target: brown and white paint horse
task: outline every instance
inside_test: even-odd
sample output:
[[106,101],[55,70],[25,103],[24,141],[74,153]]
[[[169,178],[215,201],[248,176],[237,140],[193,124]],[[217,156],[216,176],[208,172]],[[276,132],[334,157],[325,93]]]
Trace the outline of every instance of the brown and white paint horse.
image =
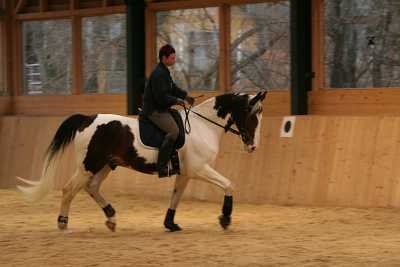
[[[100,195],[99,188],[111,170],[110,159],[115,164],[133,169],[140,172],[156,174],[155,165],[157,158],[158,150],[143,145],[140,140],[138,119],[109,114],[101,114],[90,116],[77,114],[69,117],[59,127],[48,149],[40,181],[35,182],[16,177],[30,186],[17,186],[31,201],[36,201],[42,198],[53,188],[56,168],[58,164],[62,163],[62,155],[65,147],[74,141],[77,164],[77,170],[64,186],[60,212],[58,219],[58,227],[62,230],[67,228],[68,218],[71,202],[77,193],[83,188],[87,191],[103,210],[107,218],[106,225],[114,232],[116,225],[115,211],[109,202]],[[218,218],[222,227],[226,228],[230,225],[232,209],[232,185],[230,180],[220,174],[210,166],[217,156],[222,136],[228,130],[235,132],[230,125],[235,125],[247,152],[253,152],[259,143],[262,113],[262,102],[265,97],[266,92],[261,92],[254,96],[243,94],[226,94],[211,98],[196,106],[188,114],[191,126],[191,132],[186,135],[186,143],[179,151],[181,167],[181,174],[176,176],[175,185],[164,223],[165,227],[171,231],[177,231],[182,229],[174,222],[175,211],[183,193],[190,179],[199,179],[215,185],[223,189],[225,194],[222,215]],[[181,116],[186,116],[182,109]]]

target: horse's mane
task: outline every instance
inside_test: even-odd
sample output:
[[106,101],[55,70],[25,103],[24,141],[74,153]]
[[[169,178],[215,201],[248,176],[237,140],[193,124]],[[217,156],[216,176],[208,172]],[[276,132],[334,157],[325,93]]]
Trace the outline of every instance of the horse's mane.
[[218,110],[217,111],[217,115],[222,118],[225,118],[229,113],[233,113],[233,111],[240,110],[244,108],[248,105],[248,101],[249,97],[247,94],[239,94],[227,93],[229,94],[225,94],[217,96],[216,99],[214,109]]

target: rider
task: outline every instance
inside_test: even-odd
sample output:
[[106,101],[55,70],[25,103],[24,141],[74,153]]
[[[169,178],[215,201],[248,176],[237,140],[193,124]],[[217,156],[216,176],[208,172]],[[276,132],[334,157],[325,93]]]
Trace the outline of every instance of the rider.
[[168,169],[168,163],[172,154],[175,149],[175,143],[179,134],[179,129],[177,124],[169,111],[173,105],[185,105],[185,101],[192,106],[195,99],[187,95],[187,92],[179,88],[174,82],[171,77],[168,67],[174,65],[176,61],[175,49],[171,45],[167,44],[159,49],[159,62],[151,74],[147,85],[144,91],[143,106],[143,113],[155,124],[166,133],[165,137],[159,150],[157,166],[158,173],[160,178],[171,175]]

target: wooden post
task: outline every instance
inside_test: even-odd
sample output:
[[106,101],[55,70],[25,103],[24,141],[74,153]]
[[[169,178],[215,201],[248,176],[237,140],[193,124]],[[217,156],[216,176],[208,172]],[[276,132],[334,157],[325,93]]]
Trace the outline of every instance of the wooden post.
[[78,9],[79,9],[79,0],[70,0],[70,10],[72,11]]
[[72,19],[72,76],[72,83],[71,94],[81,94],[82,90],[82,65],[81,61],[82,49],[81,41],[82,43],[82,18],[78,16],[73,16]]
[[323,0],[312,0],[312,42],[313,46],[312,53],[312,69],[315,74],[315,78],[313,79],[312,86],[312,90],[315,91],[321,90],[324,86],[324,25],[324,7]]
[[19,0],[15,9],[15,14],[18,14],[21,10],[22,9],[23,9],[26,4],[26,0]]
[[156,49],[156,33],[155,24],[156,20],[155,11],[151,10],[148,8],[146,8],[145,13],[145,34],[146,46],[145,71],[146,77],[149,77],[151,73],[153,67],[156,63],[156,55],[155,57]]
[[106,7],[111,5],[111,0],[103,0],[103,7]]
[[220,40],[219,44],[220,48],[220,52],[219,59],[220,57],[219,70],[219,90],[222,92],[231,91],[231,83],[230,60],[231,55],[230,50],[230,6],[226,5],[227,4],[222,4],[219,9],[220,33]]
[[128,60],[127,65],[127,95],[128,115],[134,115],[138,114],[138,109],[142,104],[142,96],[145,84],[145,36],[146,38],[145,29],[145,1],[143,0],[132,1],[126,0],[126,4],[128,5],[127,12],[127,56]]
[[44,12],[48,11],[48,0],[40,0],[40,12]]
[[311,82],[313,75],[311,66],[312,60],[311,36],[312,31],[311,22],[311,0],[291,0],[290,3],[291,53],[291,113],[294,115],[304,115],[308,113],[308,97],[307,99],[308,92],[311,88]]

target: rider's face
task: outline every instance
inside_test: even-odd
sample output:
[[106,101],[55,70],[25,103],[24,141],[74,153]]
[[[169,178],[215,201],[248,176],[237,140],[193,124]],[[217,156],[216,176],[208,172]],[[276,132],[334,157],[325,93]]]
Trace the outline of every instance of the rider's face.
[[176,60],[176,56],[173,52],[173,54],[170,54],[168,57],[164,56],[163,59],[163,63],[167,66],[171,66],[175,64]]

